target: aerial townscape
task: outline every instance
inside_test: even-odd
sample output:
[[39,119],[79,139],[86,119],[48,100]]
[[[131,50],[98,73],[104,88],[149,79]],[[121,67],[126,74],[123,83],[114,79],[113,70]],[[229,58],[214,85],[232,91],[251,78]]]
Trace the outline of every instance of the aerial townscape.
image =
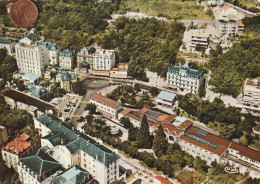
[[12,9],[18,1],[30,2],[28,0],[0,0],[0,180],[0,184],[202,184],[260,184],[260,0],[72,0],[33,0],[38,12],[36,21],[28,27],[20,27],[12,18]]

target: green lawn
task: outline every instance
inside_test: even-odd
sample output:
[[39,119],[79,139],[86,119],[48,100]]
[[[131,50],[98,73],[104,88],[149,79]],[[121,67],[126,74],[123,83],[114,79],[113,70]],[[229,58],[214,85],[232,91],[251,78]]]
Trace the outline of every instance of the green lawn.
[[121,5],[120,9],[123,10],[139,12],[145,13],[151,16],[163,16],[171,18],[184,19],[195,19],[208,20],[212,20],[213,18],[206,14],[206,11],[204,11],[204,7],[202,5],[198,4],[198,0],[187,0],[183,2],[181,1],[183,0],[125,0]]
[[256,0],[239,0],[239,3],[245,6],[247,6],[247,8],[254,7],[256,7]]

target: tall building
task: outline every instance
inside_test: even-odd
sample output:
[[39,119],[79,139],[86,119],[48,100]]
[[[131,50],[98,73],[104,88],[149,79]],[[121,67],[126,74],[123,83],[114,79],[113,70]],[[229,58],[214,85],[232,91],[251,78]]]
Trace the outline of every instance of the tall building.
[[99,48],[95,51],[95,55],[93,59],[93,70],[101,70],[110,71],[115,65],[115,52],[114,50],[110,50],[100,49]]
[[41,136],[41,146],[45,146],[49,148],[51,152],[51,156],[56,160],[61,163],[63,168],[67,169],[74,165],[78,166],[89,172],[100,184],[108,184],[114,181],[119,179],[119,161],[120,157],[112,151],[101,145],[86,135],[81,133],[80,133],[71,126],[61,121],[56,117],[50,114],[45,114],[41,116],[34,119],[35,128],[38,128]]
[[37,46],[41,45],[46,46],[44,47],[48,50],[49,64],[53,65],[57,65],[59,64],[59,60],[60,46],[56,44],[52,43],[44,42],[40,41],[36,41],[35,45]]
[[72,69],[74,66],[74,53],[75,55],[74,51],[67,49],[63,50],[65,51],[60,52],[59,57],[59,66],[65,69]]
[[93,59],[95,55],[96,49],[95,47],[91,46],[87,47],[83,47],[77,54],[77,67],[82,68],[90,67],[89,68],[89,69],[93,69]]
[[203,78],[204,72],[200,70],[194,69],[193,69],[191,64],[187,63],[182,66],[179,66],[175,65],[168,68],[167,74],[166,87],[172,88],[175,89],[179,89],[185,92],[187,92],[198,93],[201,86],[202,86],[203,82]]
[[20,73],[26,73],[39,74],[43,74],[45,66],[47,66],[49,63],[49,58],[47,49],[42,45],[37,46],[31,45],[25,45],[24,43],[18,42],[15,47],[16,52],[16,56],[18,68]]
[[20,159],[17,166],[18,170],[19,178],[22,184],[39,184],[46,180],[50,176],[54,174],[59,171],[62,171],[62,168],[60,163],[59,163],[55,160],[48,154],[50,150],[50,149],[46,147],[42,147],[31,155],[27,157],[23,158]]
[[3,48],[5,48],[6,49],[8,54],[11,55],[12,53],[12,51],[13,47],[11,46],[13,46],[10,40],[6,38],[0,37],[0,49]]
[[33,152],[33,148],[31,144],[31,141],[27,140],[30,138],[27,134],[22,134],[21,136],[14,139],[1,148],[2,156],[3,160],[7,163],[6,164],[9,168],[13,167],[16,171],[17,169],[17,164],[19,159],[23,157],[28,155]]
[[109,118],[117,119],[118,115],[118,112],[121,108],[122,110],[122,105],[118,102],[108,98],[104,96],[97,93],[94,93],[90,98],[90,102],[95,104],[97,108],[97,111],[101,112],[101,113]]
[[250,79],[246,79],[244,87],[244,93],[243,100],[242,111],[247,112],[249,112],[253,114],[254,115],[259,116],[260,114],[260,81],[256,79],[252,80]]

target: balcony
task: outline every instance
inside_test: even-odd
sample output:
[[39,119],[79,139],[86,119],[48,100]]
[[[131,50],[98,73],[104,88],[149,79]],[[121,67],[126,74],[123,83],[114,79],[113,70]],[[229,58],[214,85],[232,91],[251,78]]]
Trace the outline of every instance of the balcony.
[[239,158],[229,154],[225,157],[228,159],[235,162],[248,168],[259,172],[260,170],[260,168],[258,168],[252,164],[250,164],[250,163],[240,159]]

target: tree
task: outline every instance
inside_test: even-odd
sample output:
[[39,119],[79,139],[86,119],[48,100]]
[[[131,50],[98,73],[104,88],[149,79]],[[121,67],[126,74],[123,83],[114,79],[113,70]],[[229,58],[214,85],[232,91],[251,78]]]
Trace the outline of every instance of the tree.
[[96,105],[93,103],[88,103],[85,108],[85,110],[89,110],[90,112],[90,114],[95,114],[96,112]]
[[138,132],[138,128],[136,127],[130,127],[128,131],[128,140],[131,141],[136,141],[137,136]]
[[72,85],[72,90],[75,94],[84,95],[86,92],[86,90],[85,90],[81,81],[76,81],[78,82],[74,82]]
[[147,120],[147,118],[144,114],[141,124],[141,126],[138,132],[136,140],[139,148],[151,148],[151,138],[149,130],[149,126]]
[[234,133],[236,130],[236,126],[235,124],[227,125],[225,124],[221,127],[220,132],[220,136],[224,138],[230,139],[234,134]]
[[158,88],[154,87],[153,86],[150,90],[150,93],[153,94],[151,95],[155,97],[156,96],[160,93],[159,92]]
[[120,119],[120,123],[123,125],[124,125],[125,128],[128,129],[132,127],[133,127],[132,123],[131,123],[129,118],[127,117],[123,117]]
[[134,86],[134,88],[137,93],[141,91],[140,86],[140,84],[139,83],[135,83]]
[[195,158],[193,164],[195,169],[199,171],[205,171],[207,168],[206,161],[201,159],[201,158],[197,156],[196,159]]
[[166,140],[166,136],[164,132],[163,128],[161,125],[158,127],[158,131],[157,129],[156,134],[154,138],[153,145],[153,149],[157,157],[161,157],[166,151],[168,146],[168,141]]

